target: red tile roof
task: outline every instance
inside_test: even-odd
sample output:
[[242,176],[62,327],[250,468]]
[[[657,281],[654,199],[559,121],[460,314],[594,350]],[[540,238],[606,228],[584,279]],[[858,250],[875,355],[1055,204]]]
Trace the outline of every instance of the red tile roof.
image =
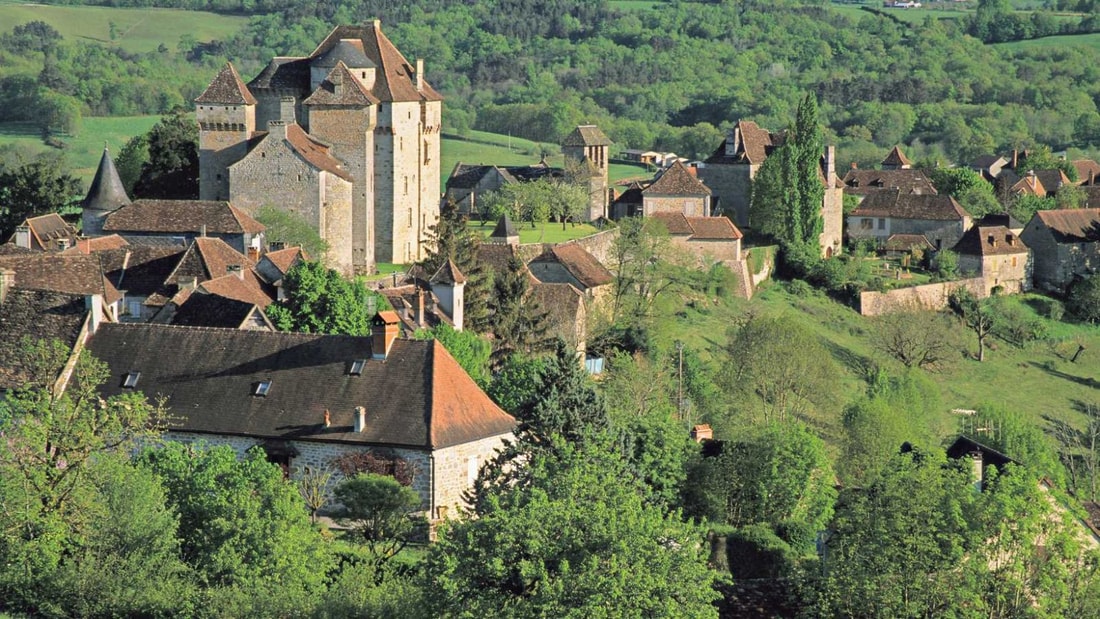
[[663,224],[670,235],[691,235],[693,231],[692,227],[688,222],[686,216],[679,212],[662,211],[653,213],[648,217]]
[[1077,173],[1077,184],[1091,184],[1100,173],[1100,163],[1093,160],[1085,159],[1071,161]]
[[686,217],[687,221],[692,230],[692,240],[732,240],[741,239],[743,235],[739,229],[725,216],[716,216],[714,217]]
[[202,104],[243,105],[256,105],[257,101],[242,80],[231,62],[227,62],[226,64],[206,89],[194,102]]
[[[733,135],[725,141],[711,157],[705,160],[709,163],[735,163],[761,165],[772,149],[782,143],[782,136],[768,131],[759,127],[754,121],[739,121],[736,126]],[[731,157],[726,155],[726,145],[730,139],[735,140],[734,153]]]
[[252,269],[244,269],[239,276],[234,273],[221,276],[202,282],[199,286],[200,290],[207,293],[255,305],[264,309],[274,301],[274,290],[264,284]]
[[901,151],[899,146],[894,146],[893,148],[887,156],[882,162],[882,167],[893,166],[899,168],[911,166],[912,164],[910,160]]
[[104,232],[148,232],[169,234],[174,233],[197,233],[204,229],[210,234],[259,234],[265,230],[265,226],[241,210],[224,201],[190,200],[151,200],[141,199],[119,209],[108,215],[103,226]]
[[712,191],[701,181],[688,171],[681,161],[677,161],[652,183],[641,192],[646,196],[659,195],[665,196],[669,195],[710,196]]
[[885,217],[920,220],[961,220],[969,215],[951,196],[931,194],[906,194],[897,189],[888,189],[870,194],[850,214],[856,216]]
[[[332,173],[350,182],[353,180],[349,172],[344,169],[340,161],[330,153],[330,147],[315,140],[310,136],[298,125],[293,123],[286,125],[286,142],[304,159],[318,169]],[[272,139],[273,134],[269,133],[265,139]]]

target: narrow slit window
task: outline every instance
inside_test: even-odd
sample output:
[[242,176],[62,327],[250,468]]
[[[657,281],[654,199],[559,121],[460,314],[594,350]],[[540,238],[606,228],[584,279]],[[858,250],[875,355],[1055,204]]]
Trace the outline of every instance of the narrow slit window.
[[366,363],[366,359],[357,359],[352,362],[349,374],[353,376],[361,376],[363,372]]
[[135,371],[131,371],[125,376],[122,386],[124,388],[131,389],[135,389],[139,379],[142,373]]
[[271,385],[272,380],[264,380],[257,383],[254,389],[253,394],[255,396],[261,397],[265,397],[268,395]]

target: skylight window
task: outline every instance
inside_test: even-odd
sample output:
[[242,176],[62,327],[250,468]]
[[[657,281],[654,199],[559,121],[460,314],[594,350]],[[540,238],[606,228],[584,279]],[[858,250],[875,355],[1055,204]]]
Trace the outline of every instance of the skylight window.
[[272,380],[262,380],[256,384],[253,393],[254,396],[265,397],[267,396],[271,386]]
[[126,375],[123,381],[122,387],[129,389],[135,389],[141,374],[140,372],[132,371]]
[[361,376],[365,367],[366,359],[357,359],[352,362],[349,372],[349,375],[356,376]]

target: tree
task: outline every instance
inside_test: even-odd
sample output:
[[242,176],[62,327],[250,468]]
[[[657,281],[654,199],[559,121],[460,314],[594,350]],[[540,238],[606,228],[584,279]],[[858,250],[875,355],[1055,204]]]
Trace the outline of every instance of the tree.
[[1071,313],[1080,320],[1094,324],[1100,321],[1100,275],[1091,275],[1075,280],[1070,286],[1067,294],[1066,307]]
[[750,316],[742,325],[730,329],[725,355],[723,378],[724,388],[729,396],[745,403],[745,413],[754,416],[758,411],[764,421],[778,421],[825,406],[832,401],[838,369],[829,352],[814,333],[801,324],[788,317]]
[[968,290],[960,288],[951,295],[950,303],[952,307],[959,316],[965,326],[975,333],[978,345],[978,362],[984,361],[986,344],[987,339],[991,333],[997,316],[996,307],[991,298],[981,299],[975,298]]
[[938,193],[954,196],[966,211],[975,217],[980,217],[1003,210],[993,194],[993,186],[982,178],[980,174],[968,168],[948,168],[938,167],[929,171],[929,176]]
[[878,350],[894,358],[908,368],[916,367],[933,370],[938,370],[958,356],[954,325],[947,315],[940,312],[929,311],[917,306],[912,306],[872,319],[872,341]]
[[[129,195],[134,195],[134,189],[141,176],[143,166],[149,161],[149,149],[148,134],[141,134],[132,137],[126,142],[114,159],[115,165],[124,187]],[[266,234],[270,235],[270,225]]]
[[610,270],[616,273],[614,283],[611,316],[612,320],[630,327],[646,326],[656,313],[661,302],[692,289],[698,282],[700,273],[688,265],[695,265],[694,259],[672,245],[664,225],[652,218],[627,218],[620,222],[619,233],[612,245]]
[[441,208],[439,220],[429,228],[426,257],[419,264],[426,276],[432,277],[447,260],[451,260],[467,280],[464,289],[464,328],[479,333],[485,333],[489,328],[489,305],[493,287],[492,274],[478,259],[478,251],[482,238],[477,231],[469,227],[467,219],[451,201],[445,201]]
[[492,349],[491,343],[486,339],[469,330],[458,331],[449,325],[444,323],[430,329],[420,329],[414,333],[414,337],[421,340],[432,339],[439,341],[466,372],[483,388],[487,387],[490,381],[489,362]]
[[1021,158],[1017,166],[1018,174],[1022,174],[1026,171],[1032,170],[1036,171],[1045,170],[1061,170],[1067,177],[1069,181],[1074,182],[1078,180],[1076,168],[1065,157],[1056,157],[1049,146],[1041,145],[1033,149],[1028,150],[1025,157]]
[[349,529],[357,542],[364,544],[372,558],[376,569],[400,552],[409,543],[409,535],[416,524],[409,513],[421,504],[419,493],[388,476],[366,473],[361,473],[338,484],[334,491],[334,498],[341,506],[334,515],[338,522]]
[[[317,230],[301,214],[272,206],[266,205],[258,209],[254,218],[265,226],[265,237],[269,243],[281,243],[288,247],[300,247],[309,255],[317,259],[324,257],[329,248],[328,243],[322,238]],[[120,166],[120,177],[122,171]]]
[[514,354],[508,357],[494,374],[486,392],[502,409],[514,415],[532,406],[541,393],[544,373],[548,371],[548,361],[545,357]]
[[134,187],[135,195],[143,198],[162,199],[194,199],[198,197],[199,188],[198,135],[197,123],[182,109],[178,109],[163,117],[150,131],[147,138],[149,158],[142,167],[141,175]]
[[0,168],[0,238],[8,238],[26,218],[44,214],[60,212],[73,203],[74,198],[79,195],[81,186],[78,179],[64,171],[64,159],[58,156],[40,155],[32,161],[9,167]]
[[599,449],[583,451],[560,443],[557,457],[535,456],[529,463],[530,485],[500,486],[485,502],[477,517],[464,519],[444,526],[427,562],[431,609],[435,616],[560,617],[674,616],[683,617],[715,617],[713,581],[716,574],[705,566],[700,532],[659,508],[646,506],[638,486],[616,458]]
[[375,312],[390,308],[384,297],[367,289],[360,279],[349,281],[336,272],[315,261],[302,261],[290,269],[284,278],[285,300],[268,306],[266,313],[279,330],[297,332],[369,336],[371,332],[370,321]]
[[483,194],[481,209],[489,214],[492,219],[497,219],[506,214],[518,221],[530,221],[532,230],[541,224],[544,228],[553,212],[557,189],[552,182],[544,177],[533,181],[507,183],[495,191]]
[[542,310],[530,297],[530,278],[526,267],[516,256],[509,259],[506,271],[497,274],[493,288],[494,294],[489,303],[489,327],[494,336],[492,357],[495,365],[499,365],[506,357],[518,352],[529,354],[546,350],[551,343],[547,335],[546,311]]
[[[819,246],[819,237],[823,230],[821,211],[824,195],[824,187],[821,177],[821,159],[824,151],[821,125],[819,121],[816,96],[808,93],[798,106],[792,135],[788,137],[793,148],[793,155],[796,177],[796,193],[787,209],[791,218],[787,238],[788,242],[815,248]],[[825,179],[826,184],[832,180]]]

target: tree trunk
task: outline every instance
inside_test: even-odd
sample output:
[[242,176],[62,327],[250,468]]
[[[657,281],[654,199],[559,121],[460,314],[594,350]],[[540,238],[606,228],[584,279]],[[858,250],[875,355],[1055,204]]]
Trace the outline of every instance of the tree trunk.
[[1079,348],[1078,349],[1074,354],[1070,361],[1072,363],[1076,363],[1077,360],[1080,354],[1085,350],[1084,346],[1079,344]]

